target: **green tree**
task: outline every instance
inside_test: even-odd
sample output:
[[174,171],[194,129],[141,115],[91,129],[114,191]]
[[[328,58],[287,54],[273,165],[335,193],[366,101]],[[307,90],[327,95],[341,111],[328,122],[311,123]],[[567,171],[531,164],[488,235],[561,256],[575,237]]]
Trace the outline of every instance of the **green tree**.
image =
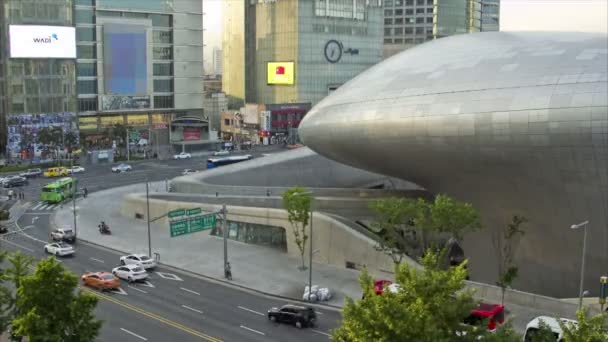
[[297,187],[292,187],[283,193],[282,198],[283,206],[288,214],[288,220],[292,226],[292,230],[296,244],[300,252],[301,260],[301,265],[300,269],[306,269],[304,256],[306,244],[309,237],[306,232],[307,225],[308,227],[310,215],[312,198],[310,194],[305,188]]
[[41,129],[38,133],[38,138],[39,142],[45,145],[53,146],[57,146],[61,144],[63,137],[63,133],[62,128],[58,127],[46,127]]
[[604,313],[589,317],[589,314],[583,309],[577,311],[577,318],[578,324],[568,324],[560,321],[560,325],[562,329],[565,342],[603,342],[608,341],[608,314]]
[[[0,269],[0,335],[5,332],[9,325],[12,318],[11,309],[13,304],[11,291],[6,287],[5,287],[3,283],[5,279],[5,271],[2,269]],[[0,265],[3,264],[6,257],[6,252],[0,252]]]
[[[22,279],[30,274],[30,269],[34,261],[33,258],[18,251],[8,256],[9,265],[4,274],[4,278],[12,283],[17,290],[20,287]],[[19,292],[18,291],[11,293],[10,300],[10,321],[19,315],[19,306],[17,305],[19,298]],[[20,342],[20,339],[16,340]]]
[[117,146],[121,146],[125,145],[126,147],[126,138],[128,126],[127,128],[124,124],[117,123],[112,127],[111,132],[111,136],[112,140],[116,140]]
[[77,134],[71,131],[70,131],[65,134],[64,141],[65,144],[71,147],[73,147],[77,146],[78,142],[78,138],[79,138]]
[[94,318],[94,311],[98,298],[80,291],[76,292],[78,281],[77,277],[68,271],[55,258],[51,257],[39,262],[33,274],[23,277],[20,281],[20,285],[17,291],[18,295],[17,306],[19,307],[18,314],[13,321],[13,326],[17,334],[26,337],[31,341],[72,342],[85,341],[94,341],[100,330],[102,322]]
[[510,287],[518,275],[518,268],[514,261],[514,254],[521,239],[525,232],[520,226],[528,220],[524,217],[515,215],[510,223],[503,228],[493,232],[493,243],[498,259],[498,280],[496,283],[501,289],[501,302],[504,306],[504,300],[506,289]]
[[476,341],[481,337],[489,334],[484,327],[469,326],[462,323],[476,304],[470,291],[464,288],[464,280],[467,274],[465,267],[466,262],[458,266],[447,269],[442,269],[442,261],[445,257],[444,252],[439,253],[429,250],[421,260],[423,268],[420,270],[406,263],[397,266],[396,281],[400,286],[400,290],[395,293],[387,291],[382,295],[375,295],[373,289],[373,278],[364,270],[359,279],[365,297],[360,300],[346,299],[341,326],[332,332],[332,340],[349,342],[366,341],[388,341],[392,342],[407,341],[431,342],[464,341]]

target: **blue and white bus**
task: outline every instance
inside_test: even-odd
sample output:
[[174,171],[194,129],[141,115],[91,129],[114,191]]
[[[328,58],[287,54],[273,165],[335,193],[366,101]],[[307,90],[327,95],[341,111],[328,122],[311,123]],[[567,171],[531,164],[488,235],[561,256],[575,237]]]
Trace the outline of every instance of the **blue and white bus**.
[[240,162],[252,159],[253,157],[252,155],[246,154],[248,155],[237,156],[233,156],[218,158],[211,158],[207,159],[207,169],[210,169],[222,166]]

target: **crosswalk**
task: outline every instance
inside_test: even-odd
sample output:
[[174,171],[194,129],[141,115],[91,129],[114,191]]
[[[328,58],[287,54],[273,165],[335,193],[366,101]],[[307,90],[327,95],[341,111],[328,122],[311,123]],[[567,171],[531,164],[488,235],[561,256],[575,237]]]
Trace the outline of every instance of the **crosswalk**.
[[61,205],[62,204],[53,203],[53,204],[45,202],[36,202],[31,205],[31,206],[29,210],[32,211],[52,211],[60,207]]

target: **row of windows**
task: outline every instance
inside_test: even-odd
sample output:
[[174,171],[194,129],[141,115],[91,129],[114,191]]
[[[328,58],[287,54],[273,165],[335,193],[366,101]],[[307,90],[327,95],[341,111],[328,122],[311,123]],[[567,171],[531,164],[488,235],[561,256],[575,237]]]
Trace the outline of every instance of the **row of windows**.
[[153,75],[156,76],[173,76],[173,64],[171,63],[154,63],[153,66]]
[[315,16],[322,16],[363,20],[365,19],[365,0],[317,0],[315,3]]
[[367,27],[356,27],[336,25],[331,25],[313,24],[313,32],[324,33],[341,34],[359,36],[367,36]]
[[396,39],[389,38],[385,38],[384,41],[385,44],[421,44],[425,42],[426,41],[432,40],[434,38],[431,36],[427,36],[426,39],[422,38],[415,38],[417,39],[411,38],[394,38]]
[[428,5],[432,5],[434,4],[434,0],[384,0],[384,4],[385,8],[395,6],[395,7],[402,6],[412,6],[415,4],[418,6]]
[[57,78],[55,79],[47,79],[39,78],[37,79],[25,79],[24,84],[12,85],[11,88],[11,94],[15,96],[22,95],[31,95],[38,96],[36,95],[59,94],[67,94],[69,89],[63,84],[62,79]]
[[394,20],[391,18],[385,18],[384,20],[384,24],[387,25],[391,25],[396,24],[394,25],[409,24],[418,24],[427,23],[432,24],[433,22],[433,17],[426,17],[428,18],[419,17],[415,18],[411,17],[409,18],[395,18]]
[[66,8],[65,3],[58,2],[56,3],[46,3],[38,1],[26,1],[22,0],[20,1],[14,1],[9,4],[10,12],[10,18],[15,19],[19,18],[26,19],[23,21],[31,21],[29,19],[35,23],[42,21],[49,23],[62,23],[68,25],[72,23],[71,18],[71,7]]
[[385,28],[384,31],[384,35],[387,36],[395,35],[410,34],[414,34],[414,33],[419,35],[422,34],[432,35],[433,33],[433,29],[431,28],[417,27],[415,29],[410,27],[403,28],[403,27],[392,28]]
[[[97,76],[96,63],[94,62],[89,63],[81,62],[77,66],[77,76],[84,77]],[[153,63],[153,76],[173,76],[173,63]]]
[[96,46],[94,45],[78,45],[77,48],[77,58],[82,59],[95,59],[97,58],[96,53]]
[[153,47],[153,59],[156,60],[172,60],[173,58],[173,48],[171,47]]
[[[98,80],[94,79],[92,80],[77,80],[77,88],[78,94],[98,94],[97,81]],[[173,79],[166,79],[158,80],[153,80],[154,90],[155,93],[162,93],[173,92]],[[41,87],[41,93],[42,91],[42,85]]]
[[[102,11],[97,11],[97,16],[102,17],[120,17],[141,19],[145,19],[150,18],[152,22],[153,27],[159,27],[168,28],[172,27],[171,15],[150,14],[133,12]],[[84,9],[77,9],[75,17],[76,23],[87,24],[95,24],[96,15],[94,10]]]
[[[78,111],[81,112],[97,111],[98,105],[98,101],[96,97],[94,98],[78,98]],[[154,96],[154,108],[174,108],[174,100],[172,94],[167,96]]]
[[26,112],[29,113],[38,113],[61,112],[65,112],[72,111],[71,107],[66,99],[62,96],[63,97],[27,97],[24,102],[13,102],[11,105],[11,113],[17,114]]
[[385,10],[384,15],[385,17],[396,16],[401,16],[405,14],[406,15],[423,14],[433,14],[433,10],[432,6],[427,8],[417,8],[414,13],[414,9],[406,9],[405,11],[402,9],[389,10]]
[[47,59],[45,60],[12,60],[10,69],[11,73],[11,77],[34,76],[66,76],[70,71],[73,66],[58,60]]

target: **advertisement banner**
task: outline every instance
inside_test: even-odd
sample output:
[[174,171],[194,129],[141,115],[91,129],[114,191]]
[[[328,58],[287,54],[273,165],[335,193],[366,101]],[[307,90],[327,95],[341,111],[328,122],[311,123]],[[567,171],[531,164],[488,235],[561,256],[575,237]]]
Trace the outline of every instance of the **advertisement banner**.
[[98,121],[97,117],[80,117],[78,120],[78,125],[80,130],[97,130],[98,126]]
[[76,58],[76,32],[74,27],[64,26],[48,26],[26,25],[9,25],[10,57],[13,58]]
[[111,116],[101,117],[100,119],[100,123],[102,128],[108,128],[113,126],[116,124],[124,124],[124,120],[123,115],[120,115],[116,116]]
[[140,96],[118,95],[101,95],[102,103],[102,111],[118,110],[127,109],[146,109],[150,108],[150,96]]
[[170,114],[151,114],[152,124],[168,124],[170,121]]
[[148,63],[147,50],[147,26],[135,24],[111,23],[103,25],[103,52],[104,88],[105,94],[118,95],[142,96],[148,94],[147,61]]
[[149,119],[148,114],[139,114],[137,115],[128,115],[127,118],[127,125],[132,126],[148,126],[149,122]]
[[294,62],[267,62],[267,85],[293,85],[295,77],[294,76]]
[[271,112],[269,111],[262,111],[261,114],[262,121],[261,124],[261,129],[264,131],[270,131],[271,129]]
[[183,130],[184,141],[193,141],[200,140],[201,138],[201,132],[200,128],[193,128],[185,127]]

